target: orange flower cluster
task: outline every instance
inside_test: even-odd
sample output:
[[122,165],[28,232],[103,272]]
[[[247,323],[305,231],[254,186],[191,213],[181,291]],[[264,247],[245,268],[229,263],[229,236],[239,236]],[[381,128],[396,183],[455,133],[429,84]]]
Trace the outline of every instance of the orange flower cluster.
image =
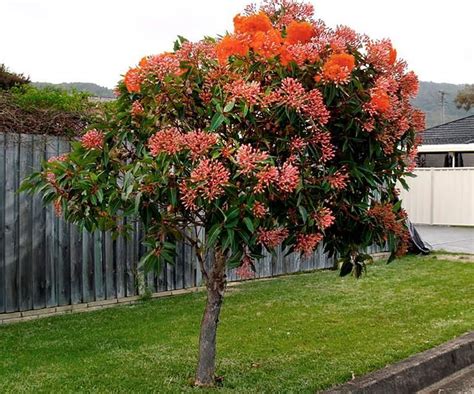
[[252,269],[251,258],[248,256],[244,256],[242,260],[242,263],[235,271],[238,276],[242,279],[250,279],[254,277],[255,277],[255,273]]
[[264,218],[268,211],[268,208],[262,203],[258,201],[256,201],[253,206],[252,211],[255,217],[258,218]]
[[399,243],[396,251],[396,255],[399,256],[406,254],[409,240],[408,230],[404,224],[404,220],[406,219],[406,212],[402,210],[397,214],[393,210],[393,205],[390,203],[376,203],[367,213],[369,217],[373,217],[377,224],[385,230],[385,239],[387,239],[389,233],[394,233],[399,240]]
[[413,98],[417,95],[419,87],[419,84],[418,79],[414,72],[412,71],[411,71],[401,77],[400,82],[400,90],[402,95],[406,97],[410,97]]
[[274,29],[272,29],[267,32],[257,32],[253,37],[250,45],[254,52],[258,54],[267,59],[277,56],[281,53],[282,45],[281,47],[283,41],[280,32]]
[[332,175],[328,177],[328,182],[332,188],[342,190],[346,188],[348,183],[349,175],[346,170],[347,169],[343,167],[343,168]]
[[323,66],[321,74],[316,76],[315,79],[317,81],[323,80],[340,84],[348,83],[350,80],[350,76],[355,66],[355,60],[354,56],[346,53],[336,53],[331,55]]
[[129,71],[125,74],[124,81],[125,85],[127,89],[130,93],[136,93],[140,92],[141,77],[140,76],[140,69],[138,68],[132,68],[128,70]]
[[101,131],[99,131],[95,129],[91,129],[93,130],[90,130],[82,136],[81,141],[83,147],[87,149],[94,149],[101,150],[104,144],[105,134]]
[[230,175],[230,171],[219,161],[205,158],[201,160],[197,166],[193,170],[190,177],[191,183],[195,186],[194,190],[198,192],[203,198],[211,202],[224,193],[224,186],[228,184]]
[[191,158],[194,160],[206,154],[212,146],[216,144],[218,140],[218,136],[213,133],[204,132],[200,130],[196,130],[183,135],[183,143],[190,151]]
[[295,44],[308,43],[315,34],[315,30],[312,24],[308,22],[301,22],[293,21],[287,26],[286,31],[287,34],[286,38],[286,42],[291,45]]
[[278,174],[279,176],[278,170],[275,166],[267,165],[257,173],[256,177],[258,181],[256,186],[254,188],[254,193],[263,193],[264,189],[272,184],[278,180]]
[[237,55],[242,56],[248,55],[249,48],[248,44],[234,36],[227,35],[217,44],[216,49],[217,57],[220,64],[226,64],[229,57]]
[[268,153],[252,147],[248,144],[243,144],[238,150],[236,156],[236,161],[239,167],[242,174],[248,174],[257,168],[257,164],[267,159],[269,155]]
[[314,233],[312,234],[299,234],[297,237],[297,243],[295,247],[295,251],[302,253],[305,257],[309,257],[313,252],[316,248],[319,243],[323,239],[323,235],[319,233]]
[[55,213],[57,217],[60,217],[62,214],[62,207],[61,198],[59,198],[55,200],[53,204]]
[[234,17],[234,29],[236,33],[250,34],[254,34],[258,32],[266,32],[274,28],[273,27],[270,19],[264,12],[260,12],[260,13],[247,16],[242,16],[239,14]]
[[288,229],[281,227],[273,229],[269,229],[259,228],[257,232],[258,232],[258,242],[266,247],[274,248],[279,245],[288,237],[289,233]]
[[144,114],[144,108],[140,101],[136,100],[138,101],[134,101],[132,104],[131,112],[132,116],[136,117]]
[[152,156],[156,156],[163,152],[167,154],[172,155],[178,153],[182,148],[182,144],[183,138],[182,134],[178,129],[174,127],[170,127],[159,131],[149,138],[148,143],[148,147]]
[[299,183],[300,177],[299,171],[297,167],[287,161],[279,170],[279,175],[277,183],[277,186],[280,191],[286,193],[290,193],[294,191],[297,187]]
[[384,90],[377,88],[376,88],[372,90],[371,95],[371,99],[369,104],[372,109],[376,112],[380,114],[383,114],[387,112],[391,107],[390,98],[388,94]]
[[393,47],[391,41],[386,39],[381,41],[369,42],[367,45],[367,61],[373,65],[376,70],[387,70],[391,68],[395,65],[397,56],[397,52]]
[[312,24],[308,22],[299,22],[295,20],[291,21],[286,28],[286,38],[283,38],[280,30],[274,28],[270,19],[264,12],[245,16],[237,15],[234,19],[234,27],[235,35],[227,35],[216,45],[217,56],[220,64],[225,64],[230,56],[236,55],[245,56],[250,48],[257,54],[267,59],[275,57],[279,55],[282,64],[286,65],[293,60],[293,56],[288,50],[288,46],[308,43],[315,34],[315,30]]

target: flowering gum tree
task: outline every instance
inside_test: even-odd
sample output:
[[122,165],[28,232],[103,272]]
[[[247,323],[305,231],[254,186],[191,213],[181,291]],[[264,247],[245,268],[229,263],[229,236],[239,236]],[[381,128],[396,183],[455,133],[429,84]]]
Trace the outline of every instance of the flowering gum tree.
[[359,275],[367,256],[360,251],[372,244],[388,244],[394,255],[406,252],[407,232],[395,187],[412,169],[420,132],[424,127],[423,115],[411,107],[410,100],[417,92],[417,78],[406,66],[388,40],[374,41],[342,25],[332,30],[313,17],[313,6],[286,0],[268,0],[258,9],[251,5],[234,18],[234,33],[193,43],[179,37],[173,51],[143,58],[136,67],[130,69],[117,87],[116,111],[73,144],[70,155],[46,162],[43,172],[33,175],[25,186],[43,193],[46,201],[53,202],[66,219],[84,225],[87,230],[102,229],[125,233],[128,229],[119,225],[121,216],[139,215],[145,229],[145,244],[150,252],[141,260],[146,269],[159,269],[164,262],[172,263],[176,241],[184,239],[194,246],[207,289],[207,302],[201,325],[198,366],[195,381],[197,385],[213,385],[215,370],[216,331],[226,283],[225,267],[237,267],[240,277],[249,277],[263,250],[279,248],[309,256],[323,240],[326,250],[343,258],[341,274],[353,273]]

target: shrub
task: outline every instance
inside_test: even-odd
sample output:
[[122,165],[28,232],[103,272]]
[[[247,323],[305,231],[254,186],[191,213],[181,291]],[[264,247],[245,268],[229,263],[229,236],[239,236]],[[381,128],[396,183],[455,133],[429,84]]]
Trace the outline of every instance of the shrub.
[[27,110],[34,109],[44,109],[69,112],[82,112],[90,108],[91,106],[88,99],[89,95],[86,93],[74,91],[68,91],[52,87],[39,88],[29,85],[25,86],[11,88],[11,97],[14,103],[20,107]]

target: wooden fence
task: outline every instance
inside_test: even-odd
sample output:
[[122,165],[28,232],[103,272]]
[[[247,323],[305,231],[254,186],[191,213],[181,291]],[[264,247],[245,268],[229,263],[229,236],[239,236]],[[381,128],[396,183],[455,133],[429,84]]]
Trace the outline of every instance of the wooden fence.
[[[178,245],[175,265],[167,264],[159,275],[149,274],[145,277],[137,268],[137,263],[144,251],[141,243],[142,231],[139,223],[131,222],[135,230],[129,239],[119,238],[114,241],[108,232],[87,233],[57,217],[51,206],[44,206],[40,197],[16,192],[22,180],[33,171],[40,168],[42,161],[69,151],[69,142],[64,137],[0,133],[0,313],[22,311],[126,297],[136,295],[146,287],[153,292],[157,292],[199,286],[201,282],[201,274],[191,246],[184,243]],[[333,260],[324,255],[320,247],[311,258],[304,258],[294,255],[284,257],[282,253],[266,256],[257,266],[256,278],[276,276],[282,274],[333,267]],[[239,280],[234,270],[228,270],[229,281]]]

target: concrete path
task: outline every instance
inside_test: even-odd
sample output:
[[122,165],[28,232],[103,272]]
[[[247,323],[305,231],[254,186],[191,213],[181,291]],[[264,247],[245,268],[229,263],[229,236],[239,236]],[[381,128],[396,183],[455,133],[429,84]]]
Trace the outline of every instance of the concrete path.
[[420,234],[422,239],[430,244],[434,250],[445,250],[450,252],[465,253],[469,253],[474,254],[474,227],[462,227],[440,226],[418,225],[414,225]]
[[418,391],[418,394],[439,394],[443,393],[450,394],[460,393],[473,394],[474,392],[474,364],[457,372],[434,384],[422,390]]

